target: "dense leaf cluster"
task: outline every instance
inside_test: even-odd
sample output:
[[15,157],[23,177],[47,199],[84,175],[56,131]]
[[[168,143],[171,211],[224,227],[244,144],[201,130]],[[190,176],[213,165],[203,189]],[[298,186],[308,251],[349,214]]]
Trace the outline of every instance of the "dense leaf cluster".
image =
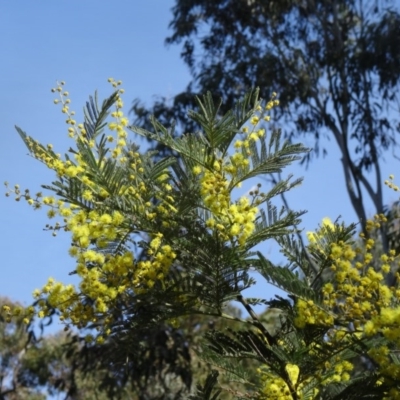
[[[396,277],[397,257],[393,248],[372,265],[374,242],[372,233],[387,222],[383,214],[365,224],[370,235],[363,235],[361,245],[354,242],[355,225],[324,223],[311,237],[307,247],[297,234],[301,213],[277,208],[273,203],[276,197],[294,188],[301,180],[283,179],[262,192],[259,184],[244,194],[240,184],[260,183],[256,180],[267,174],[278,173],[308,152],[304,146],[281,140],[280,132],[267,129],[271,109],[279,103],[274,97],[266,102],[260,99],[257,91],[251,91],[231,110],[220,116],[220,104],[209,94],[197,99],[199,109],[189,114],[198,127],[198,131],[176,138],[172,131],[153,118],[152,131],[132,125],[129,131],[160,143],[178,156],[155,157],[154,152],[140,153],[136,145],[128,142],[127,121],[123,114],[122,92],[118,90],[99,107],[92,99],[87,105],[84,123],[78,124],[67,114],[68,131],[75,144],[64,157],[17,129],[32,155],[56,173],[55,182],[43,187],[54,196],[23,192],[18,185],[8,191],[35,208],[48,207],[48,217],[60,219],[50,228],[56,233],[64,231],[71,236],[70,255],[75,259],[78,287],[49,279],[43,288],[35,291],[36,303],[25,309],[5,304],[2,309],[5,321],[21,320],[29,325],[33,320],[58,316],[68,329],[78,332],[65,355],[69,363],[68,376],[62,375],[57,386],[77,399],[85,388],[83,381],[86,375],[101,382],[97,389],[110,398],[126,398],[131,391],[140,399],[215,399],[225,396],[245,399],[397,399],[400,395],[399,379],[400,371],[398,329],[400,318],[400,291],[396,282],[391,288],[385,282],[385,276],[391,272]],[[244,290],[256,283],[249,270],[257,271],[263,279],[286,293],[286,298],[264,299],[246,298]],[[286,265],[275,265],[256,246],[275,239],[287,261]],[[32,371],[26,379],[39,379],[38,384],[43,384],[50,371],[41,380],[33,364],[23,370]],[[227,308],[233,302],[241,305],[247,314],[244,318]],[[263,317],[253,311],[256,304],[265,304],[269,308]],[[201,331],[202,340],[200,344],[193,330]],[[64,108],[70,103],[62,99]],[[193,376],[196,367],[201,373]]]

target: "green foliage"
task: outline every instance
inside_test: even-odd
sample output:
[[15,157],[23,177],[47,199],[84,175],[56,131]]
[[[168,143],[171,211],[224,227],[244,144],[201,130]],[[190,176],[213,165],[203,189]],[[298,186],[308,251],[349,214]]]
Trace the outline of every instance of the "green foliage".
[[[284,122],[284,135],[292,142],[303,135],[311,139],[314,151],[305,154],[302,162],[308,165],[315,156],[327,154],[333,143],[337,143],[349,199],[364,229],[368,215],[367,208],[368,201],[372,202],[376,215],[384,212],[382,191],[381,160],[384,153],[396,147],[399,121],[397,110],[400,72],[400,14],[399,3],[395,1],[376,2],[372,0],[331,2],[289,0],[277,2],[222,0],[177,0],[173,9],[170,25],[172,33],[166,40],[167,45],[182,45],[181,56],[191,71],[192,79],[185,91],[176,95],[172,102],[160,97],[148,111],[136,100],[132,109],[141,125],[148,124],[150,114],[167,124],[175,120],[180,132],[194,132],[196,127],[187,112],[195,107],[194,95],[210,90],[223,98],[222,107],[209,111],[223,114],[233,107],[237,98],[250,88],[260,86],[262,97],[267,98],[272,90],[278,93],[281,106],[273,115]],[[387,232],[382,228],[382,246],[389,251]],[[162,152],[169,152],[164,146]]]
[[207,377],[206,382],[205,380],[204,386],[198,385],[197,388],[197,393],[194,395],[192,395],[188,398],[191,400],[217,400],[221,390],[217,390],[217,392],[213,394],[213,390],[215,385],[216,385],[218,377],[218,371],[213,371]]
[[[244,194],[239,191],[242,182],[280,171],[308,152],[302,145],[281,141],[280,131],[269,132],[260,127],[276,101],[263,102],[253,90],[230,112],[219,118],[220,102],[215,102],[209,93],[198,101],[199,110],[189,114],[198,125],[198,131],[176,139],[172,131],[153,118],[153,131],[132,126],[132,132],[163,144],[176,156],[157,157],[154,152],[141,154],[134,143],[127,143],[127,120],[123,115],[119,90],[98,108],[91,99],[87,106],[84,124],[77,124],[68,117],[69,131],[76,144],[63,158],[17,129],[33,155],[56,173],[55,182],[43,186],[55,196],[32,196],[17,185],[9,191],[35,208],[49,206],[49,216],[62,219],[51,228],[56,232],[63,230],[71,236],[70,254],[76,262],[77,287],[49,279],[43,288],[35,291],[36,303],[25,311],[7,305],[3,310],[7,320],[17,317],[30,324],[32,319],[58,316],[68,329],[76,330],[69,342],[60,337],[37,343],[24,363],[22,378],[25,386],[46,385],[50,392],[61,391],[74,398],[96,395],[100,398],[175,399],[187,398],[198,399],[348,399],[357,398],[394,399],[399,395],[398,325],[400,313],[400,290],[397,283],[390,289],[384,281],[392,263],[397,262],[395,250],[382,255],[379,263],[371,267],[372,231],[384,217],[365,223],[369,235],[355,248],[354,225],[324,223],[313,233],[307,246],[295,238],[302,213],[283,208],[278,212],[273,200],[301,182],[288,179],[276,182],[265,193],[260,191],[261,185]],[[273,299],[247,299],[244,290],[256,283],[249,273],[252,268],[265,282],[278,286],[287,296]],[[257,249],[268,240],[276,240],[288,262],[282,266],[276,265]],[[269,309],[262,315],[256,315],[254,304],[265,304]],[[233,302],[244,307],[245,318],[229,306]],[[106,116],[113,103],[117,109],[109,114],[115,120],[106,124]],[[115,136],[107,135],[106,126]]]

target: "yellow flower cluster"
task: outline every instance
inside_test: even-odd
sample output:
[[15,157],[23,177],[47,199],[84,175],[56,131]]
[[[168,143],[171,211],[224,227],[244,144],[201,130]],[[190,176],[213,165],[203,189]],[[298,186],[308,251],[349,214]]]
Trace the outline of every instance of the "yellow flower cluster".
[[310,244],[312,243],[316,243],[318,241],[319,237],[321,237],[326,234],[328,227],[331,231],[332,230],[334,229],[334,225],[331,220],[330,218],[326,217],[322,219],[322,227],[317,231],[319,232],[307,232],[307,238]]
[[266,105],[264,109],[259,106],[250,121],[250,127],[243,127],[242,132],[245,136],[243,140],[237,140],[234,144],[235,152],[225,159],[216,157],[212,164],[212,168],[207,169],[197,165],[193,169],[193,173],[200,176],[200,193],[206,207],[213,215],[206,222],[206,226],[214,231],[222,240],[243,246],[254,231],[256,217],[258,213],[257,205],[261,203],[257,189],[251,202],[248,197],[243,196],[233,203],[231,198],[233,189],[241,186],[239,173],[248,172],[250,167],[251,145],[265,136],[265,129],[258,128],[259,123],[263,121],[269,121],[270,117],[266,115],[267,111],[278,105],[279,101],[275,99],[277,93],[273,93],[272,99]]
[[[355,251],[350,244],[341,242],[332,244],[330,250],[330,257],[332,261],[331,270],[333,274],[333,283],[329,282],[325,284],[322,290],[323,294],[323,300],[322,305],[317,305],[310,301],[306,302],[301,300],[297,303],[298,312],[296,323],[299,327],[309,324],[333,325],[334,317],[353,322],[356,328],[371,323],[371,318],[379,314],[379,310],[390,305],[393,299],[393,291],[384,283],[384,277],[390,270],[390,263],[394,261],[394,252],[390,251],[389,255],[384,255],[380,258],[382,262],[379,273],[370,265],[373,257],[369,250],[375,245],[372,238],[365,240],[365,251],[362,255],[360,249]],[[367,222],[367,228],[379,226],[376,220]],[[358,253],[359,260],[355,261]],[[385,218],[382,216],[377,219]]]
[[[55,171],[60,178],[77,179],[86,187],[82,194],[83,200],[90,202],[101,201],[113,194],[129,197],[130,200],[134,200],[137,204],[134,211],[145,214],[152,221],[157,215],[156,210],[160,214],[177,210],[173,207],[174,199],[169,193],[172,188],[169,182],[170,178],[167,173],[158,178],[158,183],[162,189],[157,197],[158,201],[155,208],[148,194],[148,189],[143,177],[145,171],[140,153],[129,150],[126,141],[128,120],[122,113],[123,102],[121,96],[124,90],[119,88],[115,102],[116,110],[110,114],[116,120],[108,124],[109,129],[117,134],[115,138],[111,135],[106,137],[109,142],[116,142],[115,148],[110,149],[112,158],[117,159],[120,163],[129,162],[130,173],[129,178],[132,184],[114,188],[110,185],[104,186],[94,181],[94,174],[90,170],[89,166],[81,152],[74,152],[75,163],[70,159],[63,160],[60,154],[55,154],[52,149],[52,145],[43,146],[38,142],[29,137],[26,138],[29,149],[36,158],[45,163],[47,167]],[[48,212],[50,218],[54,217],[57,213],[64,217],[71,215],[70,209],[57,210],[59,203],[52,198],[40,199],[41,193],[34,198],[29,195],[29,191],[21,194],[18,187],[16,194],[16,201],[23,197],[35,208],[39,208],[44,204],[53,209]],[[86,144],[89,148],[93,148],[95,144],[93,139],[87,140],[83,123],[76,125],[74,120],[73,126],[69,128],[69,135],[78,142]],[[56,104],[61,103],[63,107],[62,111],[68,115],[67,124],[74,113],[69,111],[68,102],[65,98],[69,92],[61,93],[63,82],[56,88],[52,89],[53,92],[60,92],[60,100],[55,101]],[[103,154],[99,156],[96,149],[92,153],[93,159],[97,160],[100,170],[105,167],[107,157]],[[110,78],[109,81],[115,89],[120,86],[122,82]]]
[[125,218],[119,211],[115,211],[111,214],[105,213],[101,214],[95,211],[86,212],[81,210],[66,219],[68,229],[72,234],[73,247],[70,250],[71,255],[75,256],[79,253],[78,262],[87,261],[94,262],[96,261],[100,264],[104,262],[104,257],[97,260],[88,254],[86,250],[90,244],[95,243],[98,248],[104,248],[109,242],[126,233],[123,227]]
[[[69,321],[78,326],[82,327],[91,321],[95,321],[98,315],[106,313],[108,309],[128,280],[129,273],[135,269],[132,252],[126,252],[121,255],[106,255],[101,251],[109,242],[126,233],[123,215],[117,211],[112,214],[100,214],[96,211],[86,212],[81,210],[66,217],[66,229],[72,233],[72,245],[68,253],[77,260],[76,272],[81,279],[78,293],[72,285],[64,285],[51,279],[42,289],[34,291],[34,296],[39,299],[39,316],[47,316],[48,306],[56,308],[60,311],[62,320]],[[92,304],[83,304],[83,297],[93,300]]]
[[[50,169],[54,170],[59,177],[65,177],[83,179],[82,182],[89,187],[92,182],[84,173],[87,168],[87,164],[80,153],[75,153],[75,162],[69,159],[62,160],[61,155],[54,152],[51,144],[44,146],[38,142],[29,137],[27,139],[29,149],[36,158],[41,161]],[[58,92],[60,95],[60,99],[53,100],[55,104],[61,104],[63,113],[67,115],[66,123],[71,126],[68,129],[68,135],[76,141],[86,145],[88,148],[95,148],[95,138],[89,137],[83,123],[78,124],[74,118],[75,112],[70,110],[69,105],[71,101],[68,97],[69,93],[63,90],[62,86],[66,83],[62,81],[57,87],[52,89],[52,92]],[[107,136],[107,141],[116,143],[114,148],[110,149],[112,157],[116,159],[122,154],[126,144],[127,135],[126,128],[128,124],[128,119],[124,117],[122,109],[123,103],[121,96],[124,90],[119,88],[115,104],[116,110],[111,113],[111,117],[115,118],[115,122],[109,123],[109,129],[116,132],[116,139],[111,135]],[[121,85],[121,81],[116,82],[110,78],[109,80],[114,88]],[[121,157],[120,162],[126,161],[126,157]],[[88,192],[87,197],[91,198]]]
[[[93,237],[101,241],[104,234],[113,237],[117,234],[118,227],[122,225],[123,221],[121,214],[112,215],[105,214],[94,220],[83,220],[83,216],[79,212],[69,224],[73,233],[74,246],[70,248],[70,254],[77,258],[77,274],[81,277],[78,293],[72,285],[64,285],[50,278],[47,284],[40,290],[34,291],[34,296],[39,299],[39,318],[47,315],[49,306],[56,308],[61,312],[61,320],[70,321],[79,327],[85,327],[89,322],[93,322],[100,318],[110,322],[106,312],[114,306],[116,299],[132,291],[138,294],[146,291],[152,287],[157,280],[163,280],[176,256],[170,245],[162,245],[163,234],[157,233],[150,243],[148,253],[150,259],[135,263],[132,252],[128,251],[122,254],[112,255],[86,248]],[[84,298],[93,300],[91,302],[83,302]],[[102,335],[108,334],[103,330]]]
[[279,100],[276,99],[277,94],[274,92],[272,95],[270,100],[265,105],[264,109],[260,106],[256,109],[256,113],[250,120],[250,127],[246,126],[242,128],[242,133],[245,137],[241,140],[237,140],[234,144],[235,149],[242,150],[240,153],[238,152],[234,154],[233,159],[237,158],[232,163],[233,166],[235,163],[240,165],[240,162],[243,161],[240,156],[244,154],[251,157],[251,144],[257,142],[261,138],[265,136],[265,129],[257,127],[263,121],[270,122],[270,116],[266,113],[271,110],[275,107],[279,105]]
[[213,171],[206,170],[200,180],[200,193],[204,201],[205,206],[211,211],[212,215],[206,222],[206,226],[218,234],[221,239],[233,243],[237,243],[241,246],[244,245],[247,239],[253,232],[255,228],[255,220],[258,210],[245,195],[235,202],[231,202],[231,192],[233,188],[230,181],[227,177],[227,171],[221,161],[215,161]]
[[390,175],[389,178],[389,180],[385,180],[385,185],[387,185],[387,186],[395,191],[399,191],[400,189],[393,181],[394,179],[394,175]]
[[168,272],[176,256],[176,254],[170,245],[162,245],[162,241],[163,235],[159,232],[150,243],[149,249],[147,252],[150,257],[149,260],[139,262],[135,271],[133,281],[136,293],[143,293],[152,287],[157,280],[162,281]]
[[304,396],[304,390],[308,388],[307,398],[312,399],[317,398],[318,393],[318,389],[314,388],[312,391],[312,397],[310,397],[309,388],[312,378],[308,377],[302,377],[298,366],[294,364],[287,364],[285,367],[285,371],[288,378],[288,383],[281,377],[273,373],[266,367],[260,368],[257,370],[262,382],[262,389],[260,395],[260,400],[292,400],[295,398],[302,399]]
[[[382,382],[386,379],[400,380],[400,367],[392,361],[390,348],[398,349],[400,345],[400,298],[399,277],[397,273],[397,283],[393,286],[389,287],[385,281],[386,276],[398,262],[395,251],[391,250],[386,254],[381,255],[380,260],[374,260],[372,251],[376,245],[370,234],[366,235],[360,234],[364,242],[363,248],[355,248],[349,244],[341,242],[331,244],[329,254],[331,261],[332,281],[324,284],[322,290],[323,298],[321,304],[316,304],[312,301],[299,300],[296,305],[297,315],[294,323],[300,328],[308,324],[322,325],[330,328],[328,336],[331,343],[340,347],[350,343],[353,336],[359,339],[372,337],[378,335],[387,339],[390,346],[381,346],[370,350],[369,354],[376,364],[382,377]],[[371,232],[387,222],[385,215],[378,215],[366,223],[366,232]],[[312,247],[316,242],[316,237],[314,233],[309,237]],[[392,398],[400,398],[400,393],[391,392]]]
[[[250,163],[248,158],[248,154],[244,153],[240,150],[236,150],[230,158],[228,164],[224,166],[224,169],[228,175],[233,180],[238,172],[239,170],[248,171]],[[243,143],[243,142],[239,141],[234,144],[240,149]],[[235,186],[240,187],[240,184],[235,184]]]
[[[125,147],[127,143],[126,142],[128,135],[126,131],[129,121],[124,115],[122,110],[123,106],[122,98],[119,95],[115,103],[116,109],[111,115],[116,121],[108,124],[110,131],[115,131],[117,135],[116,139],[112,136],[108,136],[108,141],[111,142],[116,141],[116,145],[112,152],[112,158],[118,158],[122,154]],[[120,81],[116,81],[112,78],[107,79],[115,89],[123,83]],[[126,161],[126,157],[122,157],[120,161],[122,162]],[[119,93],[124,93],[124,89],[120,89]]]
[[219,215],[225,211],[228,207],[230,202],[229,182],[225,175],[224,171],[222,170],[221,161],[219,160],[214,162],[213,169],[212,171],[206,170],[200,181],[201,186],[201,190],[200,192],[204,200],[205,206],[209,208],[212,213]]
[[262,381],[262,389],[260,399],[264,400],[293,400],[293,395],[292,397],[291,391],[286,382],[281,378],[260,369],[257,372],[261,375],[260,377]]
[[324,309],[316,304],[311,300],[306,301],[299,299],[296,305],[297,314],[295,320],[295,324],[298,328],[302,328],[309,324],[315,325],[314,324],[327,326],[331,326],[334,321],[333,315],[332,315]]
[[298,365],[288,363],[285,367],[285,376],[284,378],[274,373],[267,367],[262,367],[257,370],[262,382],[262,387],[260,399],[271,400],[293,400],[294,398],[301,399],[305,398],[313,400],[318,398],[319,391],[318,386],[324,386],[336,382],[336,383],[348,381],[350,378],[350,373],[354,368],[351,362],[345,360],[341,360],[337,357],[329,362],[325,362],[320,371],[319,376],[302,375]]
[[[60,154],[55,154],[52,145],[43,146],[32,138],[26,137],[27,144],[34,157],[43,162],[60,177],[68,181],[78,181],[82,185],[81,198],[78,204],[68,204],[51,196],[44,197],[41,192],[32,197],[28,190],[22,192],[18,185],[8,191],[7,195],[13,192],[17,201],[23,198],[35,209],[44,206],[48,207],[48,217],[52,218],[58,215],[62,218],[63,224],[57,222],[52,228],[54,236],[59,229],[71,233],[72,243],[68,253],[76,260],[76,273],[80,279],[79,288],[59,283],[50,278],[43,288],[34,290],[34,296],[38,301],[37,316],[42,317],[48,315],[50,308],[56,308],[60,313],[61,320],[79,327],[85,327],[88,323],[102,318],[106,323],[99,337],[107,335],[107,324],[111,323],[109,310],[115,307],[117,301],[127,295],[142,293],[152,288],[156,282],[164,279],[176,257],[172,247],[166,243],[159,229],[159,220],[163,221],[161,229],[173,225],[168,220],[176,211],[172,194],[171,177],[167,170],[159,176],[155,182],[146,180],[144,158],[138,152],[132,151],[126,143],[128,119],[123,116],[121,95],[124,89],[119,89],[115,104],[115,111],[110,114],[114,121],[108,124],[109,131],[116,133],[115,138],[111,135],[105,137],[108,142],[116,142],[115,148],[109,150],[117,168],[124,164],[118,171],[126,171],[122,186],[118,183],[108,182],[97,178],[101,174],[107,160],[106,156],[98,152],[99,146],[92,138],[88,138],[83,124],[77,124],[73,117],[74,113],[69,108],[68,92],[63,92],[64,81],[51,91],[60,93],[60,99],[53,102],[62,104],[62,112],[67,115],[68,135],[76,141],[80,150],[83,144],[97,163],[94,174],[82,151],[74,151],[75,163],[67,157],[63,160]],[[114,252],[110,249],[110,244],[123,240],[138,231],[149,232],[148,256],[146,260],[136,262],[130,250]],[[3,309],[8,319],[22,313],[28,321],[35,315],[35,310],[30,308],[26,310]],[[116,196],[123,202],[129,204],[128,213],[119,210],[114,206],[108,206],[103,201]],[[122,82],[108,79],[114,88],[118,88]],[[149,188],[153,183],[157,189],[155,193]]]

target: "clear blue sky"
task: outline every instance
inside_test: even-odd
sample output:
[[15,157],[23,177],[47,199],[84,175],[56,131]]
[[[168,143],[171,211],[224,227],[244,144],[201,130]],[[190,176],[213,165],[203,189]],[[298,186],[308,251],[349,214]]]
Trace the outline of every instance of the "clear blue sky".
[[[0,105],[2,112],[0,123],[1,144],[0,149],[0,179],[30,189],[32,193],[39,191],[41,183],[49,183],[53,176],[45,167],[27,155],[27,151],[14,128],[15,124],[43,143],[52,143],[57,152],[64,153],[70,145],[64,116],[53,103],[54,96],[50,91],[57,80],[64,80],[72,100],[71,109],[76,110],[78,121],[85,100],[97,89],[102,98],[111,93],[107,78],[122,79],[125,91],[125,102],[128,106],[134,98],[139,98],[151,105],[153,95],[172,96],[185,88],[190,78],[187,68],[179,58],[179,47],[165,48],[164,40],[168,34],[168,24],[171,19],[172,0],[117,0],[109,2],[71,0],[67,2],[46,0],[36,1],[20,1],[2,0],[0,5]],[[24,202],[18,203],[2,194],[0,212],[1,236],[0,244],[2,257],[1,265],[0,294],[29,304],[33,290],[43,285],[49,276],[63,281],[71,279],[67,273],[73,269],[73,261],[68,255],[69,240],[66,234],[53,238],[49,232],[44,232],[43,227],[48,221],[44,211],[34,211]],[[313,230],[325,215],[334,219],[341,214],[348,223],[356,219],[346,194],[340,158],[336,145],[332,140],[329,145],[329,156],[313,162],[308,170],[296,165],[290,169],[296,176],[305,176],[304,184],[289,195],[291,208],[309,210],[301,225],[307,230]],[[382,169],[384,178],[397,171],[398,164],[389,157]],[[272,246],[267,242],[262,250],[268,258],[280,259]],[[268,297],[270,289],[261,284],[249,294]],[[386,201],[396,201],[396,195],[385,188]]]

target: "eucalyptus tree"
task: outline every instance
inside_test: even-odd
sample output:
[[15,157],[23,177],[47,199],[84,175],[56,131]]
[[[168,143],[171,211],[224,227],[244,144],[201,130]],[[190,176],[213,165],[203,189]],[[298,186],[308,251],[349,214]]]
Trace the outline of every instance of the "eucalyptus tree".
[[[356,0],[334,1],[295,0],[279,1],[245,0],[177,0],[172,10],[171,34],[166,40],[167,45],[181,45],[181,55],[193,77],[184,92],[180,93],[171,101],[161,97],[148,111],[136,100],[132,110],[143,124],[150,113],[166,123],[174,119],[182,128],[182,132],[196,129],[187,117],[187,110],[193,107],[193,94],[210,91],[224,98],[224,112],[232,106],[236,98],[252,87],[261,87],[262,97],[269,97],[271,91],[278,91],[281,106],[276,112],[276,118],[281,116],[286,135],[291,141],[299,137],[312,138],[314,149],[302,161],[308,165],[312,158],[327,153],[333,140],[339,150],[342,173],[351,204],[364,230],[367,217],[368,202],[372,202],[375,213],[384,213],[381,168],[385,155],[396,149],[399,126],[399,111],[398,100],[400,69],[400,26],[399,3],[395,1]],[[388,249],[385,227],[382,226],[384,248]]]

